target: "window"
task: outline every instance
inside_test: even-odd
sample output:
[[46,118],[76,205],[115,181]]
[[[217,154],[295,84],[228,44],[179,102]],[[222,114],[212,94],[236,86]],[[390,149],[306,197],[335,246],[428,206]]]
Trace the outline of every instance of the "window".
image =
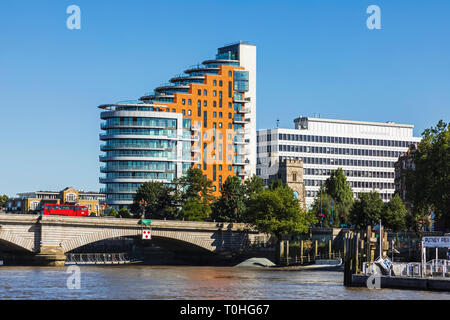
[[192,100],[190,99],[188,99],[188,105],[192,105]]
[[217,102],[215,101],[213,101],[213,107],[216,107],[217,106]]
[[223,86],[223,81],[221,80],[219,80],[219,86],[223,87],[221,86]]
[[217,117],[217,113],[215,112],[213,112],[213,118],[216,118]]
[[216,86],[217,84],[217,80],[213,80],[213,85]]
[[188,110],[188,115],[191,116],[192,114],[191,110]]
[[204,100],[203,102],[203,106],[205,106],[206,108],[207,104],[207,100]]
[[222,112],[219,112],[219,118],[222,118]]
[[229,109],[230,108],[232,108],[232,103],[230,101],[228,104]]
[[75,202],[76,200],[76,194],[70,193],[66,195],[66,202]]
[[185,110],[183,108],[182,113],[184,116],[185,114]]
[[228,74],[230,78],[232,75],[232,71],[229,71]]
[[198,89],[198,95],[201,96],[201,89]]
[[215,89],[213,92],[213,96],[216,97],[217,96],[217,92]]
[[204,90],[204,96],[207,96],[207,90]]
[[185,105],[186,104],[186,100],[184,99],[182,99],[182,105]]

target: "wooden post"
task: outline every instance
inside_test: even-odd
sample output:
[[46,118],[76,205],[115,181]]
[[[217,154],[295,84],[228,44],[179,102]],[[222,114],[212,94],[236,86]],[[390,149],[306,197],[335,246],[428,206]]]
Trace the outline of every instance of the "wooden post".
[[279,240],[278,251],[278,264],[282,265],[284,261],[283,256],[284,258],[284,242],[283,240]]
[[318,255],[318,240],[316,240],[315,243],[315,255],[314,259],[315,261]]
[[286,240],[285,243],[285,259],[286,259],[285,261],[287,267],[289,264],[289,240]]
[[329,259],[332,259],[332,242],[333,241],[329,240],[329,251],[328,249],[329,253]]
[[355,273],[358,274],[359,272],[359,247],[360,243],[359,242],[359,233],[360,232],[356,233],[355,242]]
[[346,259],[347,253],[347,246],[348,232],[346,232],[344,236],[344,250],[343,254],[345,260]]
[[304,246],[304,242],[305,241],[301,240],[300,253],[300,263],[303,264],[303,258]]

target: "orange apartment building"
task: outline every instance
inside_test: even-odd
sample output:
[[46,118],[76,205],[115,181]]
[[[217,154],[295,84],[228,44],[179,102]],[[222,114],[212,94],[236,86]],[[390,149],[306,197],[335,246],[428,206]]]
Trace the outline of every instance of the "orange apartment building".
[[100,128],[107,131],[99,136],[106,143],[100,147],[106,154],[101,156],[100,161],[107,163],[100,171],[106,174],[99,181],[107,186],[101,191],[107,194],[107,204],[118,209],[132,203],[132,197],[136,190],[143,182],[151,180],[167,183],[184,174],[189,167],[201,168],[207,178],[212,180],[215,193],[220,194],[222,184],[230,176],[237,175],[243,179],[256,173],[256,46],[246,43],[240,42],[220,48],[214,59],[206,60],[185,70],[183,74],[172,77],[169,82],[158,87],[138,100],[98,106],[104,110],[100,116],[105,121]]

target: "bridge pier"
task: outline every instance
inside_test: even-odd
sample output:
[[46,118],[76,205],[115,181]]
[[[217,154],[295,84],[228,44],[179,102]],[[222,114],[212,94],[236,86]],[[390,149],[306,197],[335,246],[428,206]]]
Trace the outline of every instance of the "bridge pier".
[[41,266],[48,266],[61,267],[65,265],[66,257],[66,256],[61,247],[41,247],[40,252],[34,256],[33,260],[33,264]]

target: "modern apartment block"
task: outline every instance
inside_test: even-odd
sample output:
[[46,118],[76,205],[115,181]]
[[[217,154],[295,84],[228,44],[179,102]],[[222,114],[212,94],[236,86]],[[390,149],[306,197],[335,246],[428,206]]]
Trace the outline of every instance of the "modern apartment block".
[[107,195],[107,204],[117,209],[131,204],[136,191],[142,183],[150,180],[171,183],[173,179],[182,175],[191,167],[199,167],[208,179],[212,180],[216,196],[220,193],[222,185],[228,176],[235,175],[244,178],[256,173],[256,46],[241,42],[220,48],[215,57],[188,68],[184,72],[171,78],[169,82],[158,87],[143,96],[139,100],[98,106],[103,110],[100,118],[105,121],[100,128],[106,131],[99,136],[104,143],[101,148],[106,154],[100,156],[100,161],[107,164],[100,170],[107,175],[100,178],[100,182],[107,185],[103,190]]
[[321,186],[330,175],[331,171],[339,167],[343,169],[349,183],[353,190],[355,199],[362,192],[377,191],[386,203],[393,195],[395,190],[394,181],[395,176],[394,165],[400,155],[406,152],[410,145],[416,145],[421,139],[413,136],[413,125],[404,124],[355,121],[332,119],[300,117],[294,120],[295,129],[288,129],[282,128],[259,130],[257,134],[258,143],[257,150],[257,175],[266,181],[273,175],[278,172],[279,162],[286,159],[303,160],[303,176],[306,193],[306,206],[310,207],[318,193]]

